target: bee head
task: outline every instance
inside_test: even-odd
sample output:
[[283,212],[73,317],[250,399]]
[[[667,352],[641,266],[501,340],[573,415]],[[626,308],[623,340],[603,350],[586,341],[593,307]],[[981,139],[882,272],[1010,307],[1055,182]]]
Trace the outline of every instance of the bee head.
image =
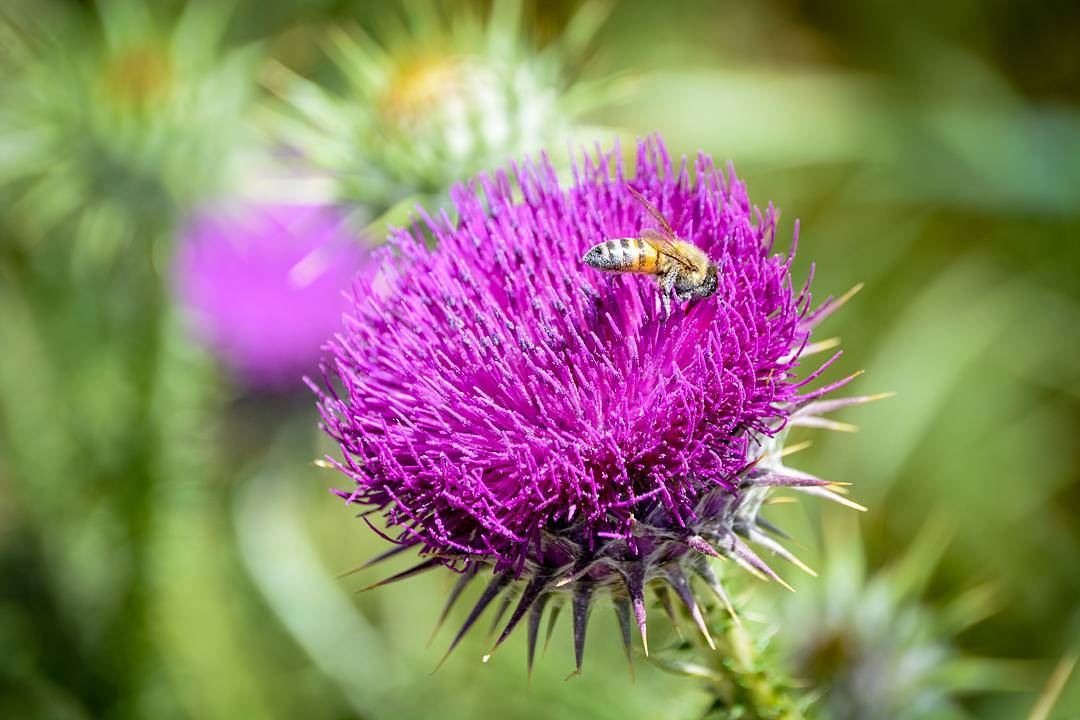
[[706,269],[705,278],[701,285],[699,292],[701,297],[709,297],[716,293],[718,286],[718,266],[714,263],[709,263]]

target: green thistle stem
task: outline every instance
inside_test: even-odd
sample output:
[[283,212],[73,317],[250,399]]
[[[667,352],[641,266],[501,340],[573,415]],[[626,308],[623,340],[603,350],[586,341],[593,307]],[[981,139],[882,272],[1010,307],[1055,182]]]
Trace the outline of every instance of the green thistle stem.
[[804,720],[803,710],[809,702],[801,692],[778,671],[779,667],[767,637],[755,635],[754,629],[734,620],[724,608],[716,607],[706,619],[716,648],[712,650],[700,636],[693,635],[682,641],[677,647],[651,655],[648,659],[665,671],[702,681],[706,694],[712,700],[702,712],[701,720]]
[[763,642],[755,640],[744,626],[725,618],[723,631],[717,634],[717,658],[711,661],[715,671],[706,684],[714,699],[702,720],[733,720],[737,718],[748,720],[803,720],[804,716],[800,710],[792,687],[780,678],[763,659]]

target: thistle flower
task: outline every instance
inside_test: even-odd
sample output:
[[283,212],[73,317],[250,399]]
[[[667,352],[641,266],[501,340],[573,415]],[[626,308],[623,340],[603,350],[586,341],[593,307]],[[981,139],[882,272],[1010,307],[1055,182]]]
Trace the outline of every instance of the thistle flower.
[[6,57],[5,80],[0,91],[0,147],[5,152],[0,184],[6,212],[31,239],[63,228],[63,236],[76,238],[76,262],[91,258],[108,259],[133,240],[164,236],[183,209],[218,189],[230,151],[238,147],[238,121],[255,82],[251,52],[219,50],[226,26],[227,14],[218,3],[191,3],[168,30],[159,27],[144,3],[127,0],[102,0],[97,7],[99,27],[72,9],[35,26],[33,13],[3,19],[17,46]]
[[453,182],[544,147],[563,145],[575,134],[580,115],[606,101],[614,86],[608,82],[580,82],[573,77],[586,57],[591,38],[606,13],[596,1],[585,4],[571,20],[564,35],[538,51],[521,29],[521,2],[510,0],[493,4],[490,17],[485,20],[466,10],[442,11],[426,3],[407,3],[405,25],[379,39],[333,31],[330,55],[344,81],[344,91],[336,94],[279,66],[267,76],[270,87],[287,101],[277,125],[287,141],[301,149],[316,165],[331,171],[341,181],[340,193],[347,199],[382,211],[405,198],[442,198]]
[[355,273],[365,267],[368,255],[345,224],[344,215],[331,206],[267,204],[206,211],[193,220],[183,236],[176,263],[176,284],[180,302],[191,314],[197,332],[249,386],[270,389],[289,386],[317,366],[323,340],[337,328],[346,305],[343,293]]
[[[456,187],[451,194],[459,221],[425,215],[426,231],[437,239],[437,250],[427,249],[423,228],[397,232],[382,257],[380,289],[368,279],[358,282],[344,328],[330,343],[319,401],[325,429],[341,446],[342,456],[329,461],[353,480],[356,488],[338,492],[347,502],[382,512],[398,546],[386,555],[417,549],[423,561],[387,582],[448,565],[461,575],[449,605],[472,579],[494,573],[451,645],[451,650],[492,601],[519,598],[496,646],[527,616],[530,667],[543,609],[570,598],[577,670],[581,670],[587,618],[595,597],[611,595],[628,648],[632,615],[646,650],[646,588],[668,589],[686,606],[704,635],[709,635],[689,579],[699,575],[722,600],[727,597],[708,560],[723,556],[760,577],[783,582],[751,545],[797,562],[774,538],[759,511],[769,492],[782,486],[849,504],[829,483],[782,465],[784,431],[794,424],[827,424],[820,414],[867,398],[820,400],[850,378],[808,391],[830,361],[812,370],[802,360],[824,346],[809,344],[811,329],[843,303],[843,298],[812,309],[808,285],[797,290],[790,274],[793,255],[772,253],[777,213],[755,209],[733,171],[724,176],[705,155],[675,168],[658,138],[638,145],[636,176],[628,180],[618,152],[585,159],[570,187],[561,187],[547,158]],[[705,251],[719,266],[719,288],[715,296],[676,307],[665,319],[653,283],[639,276],[603,275],[582,263],[583,252],[606,238],[634,236],[652,221],[626,185],[658,205],[680,235]]]

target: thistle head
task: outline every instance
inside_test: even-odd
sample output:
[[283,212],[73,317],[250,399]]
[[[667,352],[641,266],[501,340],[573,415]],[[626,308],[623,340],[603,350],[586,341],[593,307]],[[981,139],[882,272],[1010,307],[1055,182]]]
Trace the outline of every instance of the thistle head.
[[[480,178],[451,192],[457,216],[425,216],[426,227],[395,233],[376,277],[357,282],[343,330],[331,341],[319,393],[324,427],[343,452],[332,461],[354,484],[338,493],[350,504],[381,511],[399,549],[420,552],[422,561],[399,577],[447,565],[461,573],[462,584],[487,575],[487,587],[454,644],[496,598],[518,598],[499,642],[527,617],[531,640],[546,605],[569,601],[580,668],[588,612],[595,597],[612,596],[624,629],[633,622],[646,639],[646,589],[667,586],[707,633],[688,578],[698,574],[722,598],[726,597],[709,561],[724,556],[762,578],[780,580],[753,546],[798,561],[772,538],[759,512],[769,491],[783,486],[845,502],[826,482],[786,468],[781,460],[785,429],[833,408],[816,400],[844,381],[808,391],[823,368],[806,363],[812,327],[837,306],[829,301],[813,310],[808,285],[797,286],[791,277],[792,253],[775,253],[776,212],[756,210],[733,171],[723,172],[705,154],[676,166],[658,138],[639,144],[635,171],[631,177],[616,151],[583,160],[565,187],[546,158]],[[635,236],[648,220],[628,185],[663,211],[681,237],[703,249],[718,266],[716,294],[678,306],[667,318],[649,278],[599,273],[580,260],[586,249],[607,238]],[[429,250],[426,232],[438,243]]]
[[793,675],[819,691],[818,709],[822,717],[838,720],[898,718],[908,720],[953,716],[959,712],[957,678],[964,678],[962,689],[967,694],[1019,688],[1027,681],[1016,665],[963,654],[956,639],[960,633],[987,618],[997,609],[998,599],[991,585],[978,586],[943,602],[929,601],[924,591],[950,541],[950,527],[939,519],[928,521],[902,555],[890,565],[871,573],[867,567],[860,534],[852,524],[835,517],[827,529],[822,577],[786,599],[783,608],[784,625],[793,631],[777,633]]
[[189,205],[213,193],[227,174],[226,160],[240,143],[241,116],[254,83],[251,53],[222,50],[221,41],[229,15],[216,3],[192,3],[171,27],[159,27],[143,3],[112,0],[98,4],[95,17],[85,17],[76,9],[54,7],[50,22],[34,24],[34,14],[0,20],[19,27],[11,31],[20,44],[6,59],[0,97],[0,141],[18,150],[6,160],[0,183],[6,211],[23,233],[32,238],[62,229],[77,241],[74,261],[112,260],[134,241],[168,236],[172,224]]
[[339,178],[342,197],[382,210],[405,198],[442,200],[453,182],[544,147],[562,147],[577,131],[581,114],[606,101],[611,85],[586,86],[573,80],[603,13],[598,13],[596,3],[588,3],[572,21],[574,38],[562,38],[541,49],[522,28],[521,3],[512,0],[494,4],[486,19],[466,9],[445,10],[421,4],[408,4],[402,26],[375,39],[361,33],[335,32],[330,55],[344,81],[342,93],[331,92],[279,66],[269,82],[285,100],[284,134],[313,162]]
[[207,209],[194,218],[183,233],[175,267],[177,294],[201,339],[232,369],[242,383],[252,388],[269,389],[295,387],[303,374],[317,367],[322,342],[336,329],[346,304],[343,293],[354,274],[366,267],[368,254],[348,227],[343,214],[330,205],[251,204]]

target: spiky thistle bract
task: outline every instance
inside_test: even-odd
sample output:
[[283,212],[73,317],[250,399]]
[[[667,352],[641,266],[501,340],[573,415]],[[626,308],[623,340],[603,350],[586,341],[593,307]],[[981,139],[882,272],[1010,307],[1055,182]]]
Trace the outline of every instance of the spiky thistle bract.
[[561,36],[541,47],[525,29],[519,0],[493,3],[489,17],[461,7],[406,2],[401,23],[395,25],[388,19],[371,33],[338,28],[331,32],[328,53],[343,82],[337,91],[303,78],[281,65],[267,73],[267,85],[285,100],[273,123],[282,139],[302,151],[308,160],[334,174],[341,197],[381,212],[401,200],[440,202],[454,182],[545,147],[562,147],[582,132],[581,115],[607,101],[617,86],[605,80],[589,81],[577,77],[588,57],[591,39],[607,13],[602,3],[588,2],[576,13]]
[[[821,399],[855,375],[811,389],[839,353],[820,365],[805,358],[832,343],[811,344],[811,331],[846,299],[812,303],[808,283],[796,286],[791,274],[793,252],[773,252],[777,214],[755,209],[733,170],[724,174],[707,155],[675,165],[659,138],[639,143],[635,172],[629,176],[618,151],[584,158],[565,187],[546,158],[480,178],[451,192],[457,217],[424,215],[424,226],[394,234],[374,278],[358,282],[342,330],[331,341],[318,391],[324,427],[343,452],[327,461],[351,478],[355,487],[337,492],[349,503],[382,513],[397,545],[385,555],[418,551],[420,563],[379,585],[449,565],[461,575],[448,604],[453,606],[466,585],[484,578],[485,588],[451,644],[452,650],[490,604],[517,598],[496,646],[523,622],[528,629],[530,667],[543,612],[566,603],[572,619],[577,670],[581,669],[589,611],[598,597],[612,597],[626,644],[635,624],[647,653],[646,592],[655,587],[685,605],[703,634],[709,635],[690,578],[697,576],[725,602],[727,595],[710,562],[724,557],[761,578],[784,582],[759,554],[763,550],[799,564],[759,513],[770,492],[782,487],[852,505],[831,483],[784,466],[783,438],[791,425],[827,425],[822,414],[869,398]],[[679,306],[666,318],[649,279],[601,274],[580,261],[585,250],[605,238],[633,236],[650,221],[627,184],[659,207],[682,237],[700,246],[720,267],[720,288],[713,297]]]

